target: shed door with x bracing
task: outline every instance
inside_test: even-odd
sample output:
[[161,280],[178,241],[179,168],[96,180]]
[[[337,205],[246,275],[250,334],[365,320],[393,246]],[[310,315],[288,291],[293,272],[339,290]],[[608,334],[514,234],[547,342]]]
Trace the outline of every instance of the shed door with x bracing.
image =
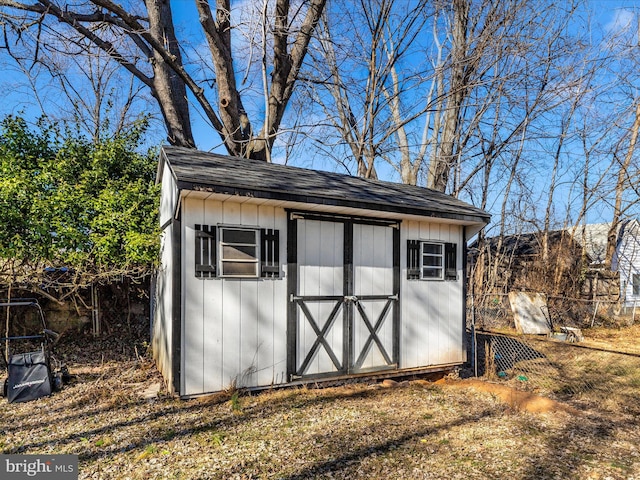
[[384,222],[336,218],[331,220],[319,219],[312,215],[302,217],[293,216],[289,224],[289,248],[296,248],[290,253],[289,267],[295,266],[289,277],[290,287],[288,369],[291,379],[338,375],[396,368],[398,363],[399,283],[399,235],[397,227]]

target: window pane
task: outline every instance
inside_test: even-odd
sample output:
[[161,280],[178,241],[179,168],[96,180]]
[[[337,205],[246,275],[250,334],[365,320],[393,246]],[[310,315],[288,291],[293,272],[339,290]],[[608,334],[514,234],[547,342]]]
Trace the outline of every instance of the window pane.
[[423,279],[444,279],[444,244],[438,243],[422,242],[421,269]]
[[426,254],[442,255],[442,249],[443,245],[441,244],[427,243],[423,243],[423,253]]
[[258,254],[258,231],[254,229],[234,228],[220,228],[221,244],[221,250],[220,248],[221,260],[220,267],[222,276],[254,277],[258,276],[259,269]]
[[253,262],[222,262],[222,271],[223,275],[227,275],[248,276],[257,276],[257,263]]
[[233,245],[223,245],[222,254],[222,259],[239,260],[256,260],[256,247],[252,245],[239,246]]
[[633,296],[640,295],[640,275],[638,274],[633,274],[632,279],[633,291]]
[[435,267],[441,267],[443,263],[442,262],[442,257],[440,256],[430,256],[427,255],[423,256],[423,266],[428,267],[426,266]]
[[222,241],[226,243],[233,243],[256,244],[256,231],[252,230],[230,229],[222,229]]
[[225,243],[256,243],[256,230],[243,230],[232,228],[226,228],[222,230],[222,241]]
[[423,278],[442,278],[442,270],[440,269],[427,268],[423,268]]

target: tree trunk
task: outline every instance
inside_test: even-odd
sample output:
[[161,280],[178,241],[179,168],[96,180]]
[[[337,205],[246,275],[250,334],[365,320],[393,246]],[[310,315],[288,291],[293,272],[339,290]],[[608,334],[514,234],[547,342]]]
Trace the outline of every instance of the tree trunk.
[[628,170],[634,153],[640,127],[640,101],[636,106],[634,123],[631,129],[631,135],[625,159],[620,167],[618,174],[615,191],[615,201],[612,222],[608,233],[606,257],[606,264],[610,266],[616,249],[618,228],[622,214],[622,199],[628,178]]
[[218,95],[219,116],[222,123],[222,128],[219,132],[228,151],[231,155],[243,157],[247,155],[247,144],[250,137],[251,127],[244,109],[237,87],[232,52],[231,35],[230,0],[222,0],[216,3],[215,19],[207,0],[197,0],[197,5],[200,21],[208,43],[215,70]]
[[467,53],[467,35],[469,15],[469,5],[468,0],[453,0],[454,18],[452,36],[453,43],[451,57],[452,67],[450,94],[444,114],[444,119],[439,152],[429,166],[427,187],[443,192],[446,190],[451,169],[454,160],[456,140],[459,125],[460,111],[465,95],[465,61]]
[[267,120],[263,126],[258,138],[253,140],[248,146],[248,154],[251,158],[268,159],[267,149],[270,153],[274,143],[288,103],[291,98],[309,43],[325,7],[326,0],[311,0],[305,17],[289,49],[290,34],[289,17],[290,5],[289,0],[277,0],[275,18],[273,57],[273,67],[271,89],[269,93]]
[[[183,79],[164,61],[159,53],[154,50],[152,63],[154,72],[152,94],[157,100],[161,110],[167,130],[169,143],[179,146],[194,148],[195,142],[192,134],[186,85]],[[148,12],[150,34],[174,56],[177,63],[181,65],[182,61],[179,45],[174,31],[171,8],[169,0],[145,0]]]

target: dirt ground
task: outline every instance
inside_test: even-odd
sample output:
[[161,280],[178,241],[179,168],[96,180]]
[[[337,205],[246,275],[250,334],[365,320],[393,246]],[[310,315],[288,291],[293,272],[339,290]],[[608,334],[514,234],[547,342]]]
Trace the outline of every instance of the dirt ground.
[[[531,479],[640,479],[640,418],[622,404],[615,411],[577,402],[559,401],[480,380],[448,378],[436,383],[423,380],[361,383],[321,389],[301,388],[268,391],[258,394],[230,391],[185,402],[154,391],[161,380],[145,352],[145,343],[115,337],[96,340],[85,338],[77,345],[61,345],[76,381],[50,397],[23,404],[9,404],[0,399],[0,453],[78,454],[81,479],[297,479],[320,478],[368,479],[475,479],[498,478]],[[601,347],[616,347],[617,338],[639,337],[635,331],[597,332],[596,339]]]

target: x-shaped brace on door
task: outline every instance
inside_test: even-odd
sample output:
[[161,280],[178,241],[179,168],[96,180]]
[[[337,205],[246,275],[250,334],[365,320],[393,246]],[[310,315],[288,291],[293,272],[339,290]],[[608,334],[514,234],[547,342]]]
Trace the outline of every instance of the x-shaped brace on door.
[[387,365],[391,365],[393,362],[389,356],[385,348],[382,344],[378,336],[378,332],[390,310],[392,303],[395,299],[390,297],[381,312],[376,321],[375,326],[372,326],[370,321],[360,301],[355,301],[356,307],[365,325],[369,331],[369,335],[354,366],[355,369],[359,369],[362,365],[372,347],[372,343],[375,342]]
[[332,326],[339,311],[342,307],[343,303],[342,299],[338,300],[322,329],[319,328],[307,306],[302,299],[295,299],[315,333],[317,337],[299,369],[296,375],[304,375],[304,374],[320,346],[323,346],[337,370],[341,371],[343,367],[326,340],[325,336]]

